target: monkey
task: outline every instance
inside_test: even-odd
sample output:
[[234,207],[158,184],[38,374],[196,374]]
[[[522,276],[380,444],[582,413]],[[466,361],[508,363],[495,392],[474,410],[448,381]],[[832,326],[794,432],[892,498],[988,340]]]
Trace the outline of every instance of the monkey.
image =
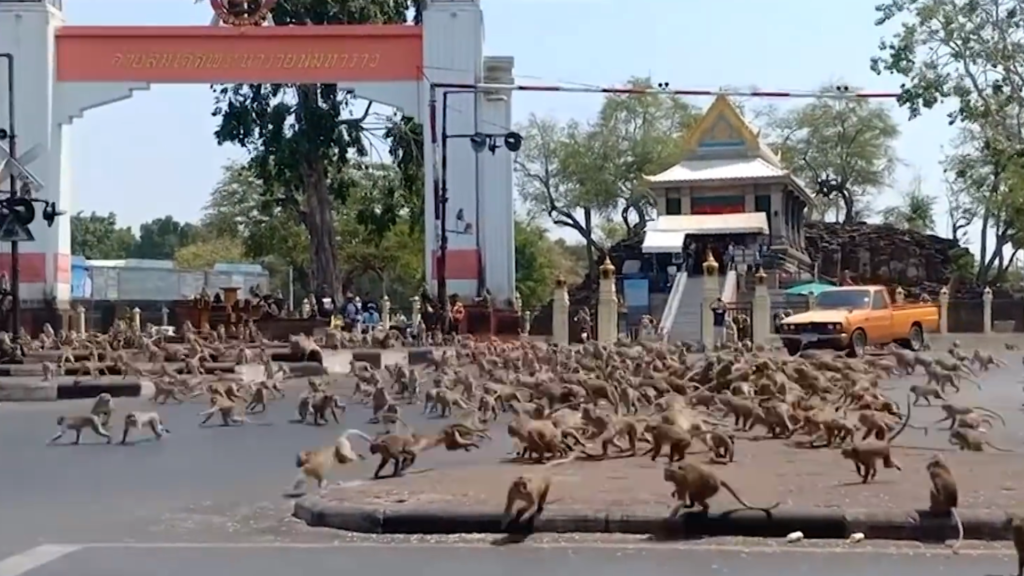
[[954,446],[957,446],[961,451],[968,450],[966,451],[983,452],[985,445],[999,452],[1012,452],[1012,450],[1001,448],[993,444],[986,438],[984,434],[972,429],[956,428],[950,432],[949,443]]
[[379,479],[382,471],[389,462],[393,462],[394,468],[392,476],[396,477],[415,463],[417,457],[417,453],[428,445],[431,439],[411,434],[402,434],[390,433],[376,438],[370,443],[369,452],[374,455],[380,455],[380,462],[374,473],[374,479]]
[[101,393],[96,398],[90,411],[91,414],[98,417],[101,417],[101,423],[105,426],[109,425],[114,407],[114,402],[111,395],[108,393]]
[[165,434],[169,434],[170,430],[163,426],[161,418],[157,412],[129,412],[125,417],[123,434],[120,443],[125,445],[130,429],[140,429],[146,425],[150,428],[157,440],[160,440]]
[[334,445],[326,447],[313,451],[302,451],[297,455],[296,464],[300,471],[292,487],[292,493],[297,493],[308,483],[309,479],[315,479],[319,488],[323,488],[326,476],[335,463],[345,465],[365,457],[355,454],[348,439],[349,436],[356,435],[371,443],[375,440],[362,431],[355,429],[347,429],[337,439]]
[[219,413],[222,420],[222,426],[229,426],[233,424],[242,424],[250,421],[243,415],[235,414],[237,407],[235,403],[225,398],[218,396],[211,396],[211,408],[198,414],[205,417],[200,424],[200,426],[204,425],[212,418]]
[[940,407],[943,411],[945,415],[943,418],[935,422],[936,425],[946,421],[950,421],[950,427],[946,430],[952,430],[956,425],[957,418],[975,412],[982,412],[994,416],[999,419],[1001,423],[1005,426],[1005,419],[997,412],[981,406],[975,407],[960,406],[948,403],[943,403]]
[[941,391],[938,387],[928,385],[914,384],[909,387],[909,391],[913,396],[913,401],[914,405],[918,405],[918,402],[923,399],[929,407],[932,405],[931,400],[933,398],[945,402],[946,400]]
[[96,434],[102,437],[106,438],[108,444],[112,443],[112,437],[105,429],[100,418],[92,414],[81,416],[67,416],[63,415],[58,417],[57,422],[59,429],[58,433],[49,440],[47,444],[52,444],[61,438],[70,430],[75,431],[75,439],[73,444],[77,445],[80,444],[81,433],[85,428],[89,428]]
[[311,411],[311,407],[316,398],[316,395],[311,393],[305,393],[300,395],[297,407],[297,418],[293,422],[305,424],[307,418]]
[[993,354],[979,350],[975,350],[971,358],[972,363],[977,364],[980,369],[987,372],[993,365],[997,367],[1006,367],[1006,362],[994,356]]
[[58,365],[51,362],[42,362],[43,382],[48,382],[53,380],[55,376],[62,375],[63,373],[63,367],[59,367]]
[[[511,483],[507,491],[506,502],[503,514],[502,529],[506,529],[513,522],[519,523],[526,514],[533,510],[530,520],[531,523],[542,514],[550,491],[552,479],[549,474],[541,473],[542,474],[522,475],[515,478]],[[573,454],[565,458],[549,462],[543,465],[543,469],[547,471],[554,467],[566,464],[576,459],[577,455]],[[515,507],[522,502],[522,507],[515,511]]]
[[328,423],[327,414],[331,415],[336,423],[340,423],[337,411],[338,410],[345,414],[346,406],[336,394],[324,393],[314,398],[311,405],[314,425],[319,425]]
[[651,436],[652,442],[651,447],[642,456],[650,455],[653,462],[661,455],[663,445],[669,448],[668,458],[670,463],[685,459],[686,452],[692,444],[692,436],[678,425],[666,423],[652,423],[647,426],[647,431]]
[[1006,519],[1006,527],[1010,529],[1012,539],[1017,556],[1018,571],[1017,576],[1024,576],[1024,520],[1015,514]]
[[734,462],[735,450],[735,436],[730,432],[713,429],[698,433],[704,438],[711,449],[714,457],[718,460],[729,463]]
[[252,413],[256,413],[258,407],[260,413],[267,411],[268,393],[269,395],[268,388],[261,386],[259,386],[254,389],[249,401],[245,408],[246,412]]
[[178,389],[171,381],[160,378],[153,379],[154,389],[154,393],[150,400],[155,403],[166,404],[168,399],[172,399],[176,401],[180,404],[185,401],[178,394]]
[[958,502],[958,489],[951,470],[941,455],[935,455],[926,465],[926,470],[929,475],[932,485],[930,493],[930,512],[935,515],[951,515],[958,528],[958,539],[952,546],[953,553],[959,553],[959,547],[962,542],[964,534],[963,524],[957,512]]
[[947,386],[953,388],[954,392],[960,393],[959,379],[962,377],[960,373],[946,370],[938,366],[932,364],[925,366],[924,370],[927,376],[927,380],[926,385],[936,385],[941,391],[945,392]]
[[771,511],[779,507],[781,503],[777,502],[767,507],[755,507],[745,502],[729,484],[715,475],[712,471],[695,464],[686,462],[676,464],[671,464],[665,467],[663,475],[665,481],[673,484],[674,490],[672,494],[679,502],[671,511],[669,515],[670,519],[678,516],[683,509],[691,509],[699,505],[703,513],[708,513],[710,506],[708,501],[718,493],[723,486],[745,509],[760,510],[770,515]]
[[841,456],[854,462],[856,471],[862,477],[862,483],[866,483],[877,476],[877,462],[881,459],[885,468],[893,468],[902,471],[898,463],[891,455],[891,444],[907,427],[910,421],[912,409],[912,403],[908,394],[907,403],[907,415],[902,425],[888,438],[882,441],[871,441],[859,444],[855,440],[852,445],[841,449]]

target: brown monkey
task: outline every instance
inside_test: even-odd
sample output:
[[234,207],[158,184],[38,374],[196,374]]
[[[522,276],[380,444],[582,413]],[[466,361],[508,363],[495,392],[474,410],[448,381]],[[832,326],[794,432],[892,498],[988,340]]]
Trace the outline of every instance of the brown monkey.
[[670,463],[685,459],[686,452],[692,444],[692,437],[688,432],[678,425],[666,423],[651,424],[647,425],[647,432],[651,434],[652,446],[643,455],[651,455],[652,462],[660,457],[663,445],[669,448],[668,457]]
[[222,420],[222,426],[229,426],[233,424],[242,424],[250,421],[242,414],[235,414],[238,406],[233,402],[219,395],[211,396],[211,408],[198,414],[205,417],[199,425],[202,426],[219,413]]
[[693,463],[684,462],[665,466],[663,478],[674,486],[673,496],[680,501],[669,514],[669,518],[675,518],[684,509],[691,509],[699,505],[704,513],[708,513],[710,507],[708,501],[718,493],[723,486],[745,509],[759,510],[769,513],[780,505],[779,501],[767,507],[754,507],[745,502],[728,483],[720,479],[711,471]]
[[725,462],[734,462],[735,450],[735,436],[730,432],[714,429],[698,433],[698,436],[703,436],[704,440],[708,445],[716,459]]
[[[534,510],[530,518],[531,523],[542,514],[550,491],[552,479],[549,474],[542,473],[530,475],[521,475],[514,479],[510,485],[507,493],[506,502],[503,514],[502,529],[506,529],[513,521],[519,523],[528,512]],[[542,466],[545,471],[557,466],[573,461],[578,456],[574,454],[565,458],[548,462]],[[522,507],[513,512],[518,503],[522,503]]]
[[964,533],[962,522],[957,512],[958,502],[958,492],[957,485],[950,468],[941,455],[936,455],[927,463],[926,468],[932,484],[930,495],[930,512],[935,515],[951,515],[958,528],[958,539],[952,546],[952,551],[959,554],[959,547],[962,542]]
[[328,423],[327,414],[331,415],[336,423],[340,423],[338,416],[337,409],[344,413],[347,407],[337,395],[329,393],[325,393],[315,397],[311,405],[314,425],[326,424]]
[[109,425],[114,407],[114,402],[112,396],[108,393],[101,393],[96,398],[90,411],[91,414],[101,418],[101,423],[105,426]]
[[841,449],[841,456],[854,462],[856,471],[862,477],[862,482],[866,483],[877,476],[877,460],[882,460],[884,467],[902,470],[898,463],[891,455],[891,444],[906,428],[910,421],[912,404],[908,395],[907,410],[907,415],[902,425],[890,437],[883,441],[871,441],[858,443],[854,441],[853,445]]
[[1005,420],[1003,416],[993,410],[980,406],[974,407],[960,406],[949,403],[943,403],[940,407],[946,416],[935,422],[937,424],[950,420],[950,426],[947,430],[952,430],[956,425],[957,418],[974,412],[983,412],[999,419],[1001,423],[1005,426]]
[[374,455],[380,455],[380,462],[374,473],[374,479],[380,478],[381,472],[388,463],[392,462],[394,466],[393,477],[399,475],[414,464],[419,451],[429,446],[431,440],[438,441],[437,437],[432,438],[409,434],[390,433],[373,439],[369,448],[370,453]]
[[166,434],[171,431],[163,426],[161,418],[157,412],[130,412],[125,416],[124,423],[124,427],[121,444],[125,444],[130,430],[134,429],[138,430],[144,427],[149,427],[158,441]]
[[913,396],[913,404],[917,405],[920,400],[924,399],[928,406],[932,406],[931,399],[933,398],[945,402],[946,400],[941,391],[938,387],[929,385],[914,384],[909,387],[909,391]]
[[969,451],[982,452],[986,446],[1000,452],[1012,452],[1012,450],[1001,448],[993,444],[987,439],[983,433],[976,430],[964,428],[955,428],[950,432],[949,443],[957,447],[962,451],[967,450]]
[[79,444],[82,431],[86,428],[90,429],[96,434],[107,439],[108,444],[112,442],[111,435],[105,430],[100,418],[92,414],[81,416],[59,416],[57,422],[59,429],[58,433],[49,440],[48,444],[53,443],[61,438],[70,430],[75,432],[75,439],[73,444]]
[[267,410],[267,404],[269,400],[268,395],[268,389],[258,385],[253,391],[245,410],[250,413],[256,413],[258,408],[259,408],[258,412],[263,412]]
[[374,439],[360,430],[350,429],[344,431],[337,439],[334,445],[326,447],[313,451],[301,451],[296,458],[296,466],[301,469],[292,487],[292,493],[297,493],[306,485],[309,479],[316,479],[318,488],[323,488],[326,476],[335,463],[345,465],[364,457],[355,453],[348,439],[352,435],[356,435],[372,443]]

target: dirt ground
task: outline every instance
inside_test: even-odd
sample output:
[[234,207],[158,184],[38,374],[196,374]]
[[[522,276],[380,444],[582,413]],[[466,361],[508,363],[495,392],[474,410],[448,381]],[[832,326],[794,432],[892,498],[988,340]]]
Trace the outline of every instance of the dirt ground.
[[[937,451],[928,449],[894,447],[894,455],[904,471],[880,469],[877,481],[862,485],[851,462],[843,459],[837,450],[796,448],[778,440],[766,441],[739,440],[735,462],[727,465],[711,464],[707,452],[688,453],[687,460],[708,466],[753,506],[780,501],[783,507],[908,510],[927,507],[930,484],[924,466]],[[446,508],[493,510],[502,507],[509,482],[521,473],[540,472],[535,465],[515,463],[495,463],[436,470],[412,470],[403,477],[382,479],[359,485],[327,489],[327,498],[347,503],[379,507],[417,509]],[[593,461],[575,461],[552,469],[555,480],[548,509],[629,510],[636,513],[663,513],[672,507],[671,488],[662,478],[663,457],[657,464],[644,456]],[[958,479],[961,509],[1024,509],[1024,492],[1018,490],[1019,479],[1024,478],[1024,460],[1017,454],[942,452]],[[712,509],[730,509],[736,507],[724,490],[712,503]]]

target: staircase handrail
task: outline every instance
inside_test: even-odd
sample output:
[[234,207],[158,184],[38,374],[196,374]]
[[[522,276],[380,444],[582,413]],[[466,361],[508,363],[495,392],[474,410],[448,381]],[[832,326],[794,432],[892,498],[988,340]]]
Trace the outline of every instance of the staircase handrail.
[[688,274],[685,272],[680,272],[675,275],[670,293],[661,317],[659,324],[659,333],[662,338],[667,338],[671,330],[680,305],[687,280]]

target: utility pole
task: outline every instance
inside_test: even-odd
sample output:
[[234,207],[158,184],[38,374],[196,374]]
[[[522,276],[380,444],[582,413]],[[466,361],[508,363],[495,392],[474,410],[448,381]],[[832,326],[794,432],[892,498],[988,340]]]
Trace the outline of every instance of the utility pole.
[[[14,55],[10,53],[0,53],[0,57],[6,60],[7,65],[8,95],[8,120],[7,137],[11,160],[17,160],[17,144],[15,124],[15,98]],[[20,331],[20,313],[21,315],[19,242],[11,242],[11,263],[10,286],[13,301],[12,312],[13,318],[10,326],[11,336],[16,338]],[[10,198],[15,199],[18,194],[18,179],[16,171],[12,169],[9,182],[10,188]]]

